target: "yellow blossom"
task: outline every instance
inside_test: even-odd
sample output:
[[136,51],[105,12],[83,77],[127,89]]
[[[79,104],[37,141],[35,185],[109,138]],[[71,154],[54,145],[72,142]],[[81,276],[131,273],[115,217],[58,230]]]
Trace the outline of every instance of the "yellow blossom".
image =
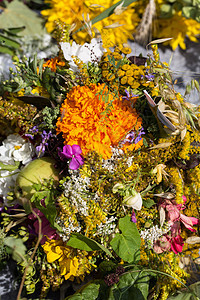
[[[114,4],[118,2],[118,0],[99,0],[95,3],[99,5],[94,6],[94,0],[82,0],[78,1],[72,0],[64,0],[60,1],[52,0],[45,0],[45,4],[46,3],[50,4],[50,9],[42,10],[42,15],[47,18],[46,28],[49,32],[53,31],[55,25],[55,21],[59,20],[68,24],[77,24],[75,30],[79,28],[84,24],[83,18],[88,14],[91,21],[95,17]],[[121,43],[126,43],[128,39],[133,39],[133,33],[139,22],[139,16],[135,12],[134,6],[136,4],[132,3],[124,10],[119,14],[113,14],[106,18],[96,23],[92,27],[92,29],[95,28],[95,32],[100,32],[102,37],[103,43],[107,44],[109,36],[109,47]],[[90,38],[86,31],[80,31],[72,35],[75,41],[79,43],[83,43]],[[117,24],[119,25],[112,28],[112,24]]]
[[90,257],[86,251],[83,251],[72,248],[66,245],[62,240],[63,239],[56,240],[52,240],[48,239],[42,247],[47,256],[47,260],[50,264],[57,260],[59,261],[60,270],[61,276],[62,274],[65,278],[66,281],[68,279],[73,281],[74,277],[84,276],[86,274],[84,273],[89,273],[92,267],[92,266],[89,262]]

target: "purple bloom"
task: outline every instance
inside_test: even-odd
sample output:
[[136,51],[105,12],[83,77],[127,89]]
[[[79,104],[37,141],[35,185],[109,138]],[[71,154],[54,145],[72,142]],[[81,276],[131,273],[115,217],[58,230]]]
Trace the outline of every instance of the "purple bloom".
[[82,151],[79,145],[75,145],[69,146],[71,145],[65,145],[63,148],[63,152],[60,153],[61,158],[64,159],[71,159],[69,166],[70,169],[75,170],[79,168],[80,166],[84,164],[84,160],[81,154],[82,152]]
[[143,128],[144,127],[142,127],[139,132],[139,133],[134,142],[136,144],[142,139],[141,135],[144,134],[145,134],[145,132]]
[[150,81],[151,81],[156,77],[152,74],[148,74],[144,76]]
[[131,220],[134,224],[135,223],[137,222],[136,215],[134,209],[132,211]]
[[36,148],[36,152],[39,154],[46,152],[45,151],[46,146],[48,145],[48,141],[50,138],[51,136],[52,138],[52,133],[51,131],[47,133],[44,129],[41,135],[42,139],[42,141]]
[[25,135],[25,136],[31,139],[34,139],[34,133],[37,133],[38,131],[38,130],[37,126],[33,126],[33,128],[28,130],[32,133],[28,134],[30,133],[26,134]]
[[134,95],[131,91],[131,96],[128,90],[126,89],[125,88],[126,96],[123,96],[122,99],[125,100],[130,100],[130,98],[138,97],[138,95]]

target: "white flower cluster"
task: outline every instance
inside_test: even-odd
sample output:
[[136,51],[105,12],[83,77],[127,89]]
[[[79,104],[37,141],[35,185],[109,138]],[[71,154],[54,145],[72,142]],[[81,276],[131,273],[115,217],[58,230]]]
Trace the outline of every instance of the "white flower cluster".
[[106,235],[110,235],[115,232],[116,227],[116,223],[114,222],[118,219],[117,218],[112,216],[109,218],[106,217],[106,221],[105,223],[101,223],[101,224],[97,226],[97,230],[96,235],[100,235],[104,236]]
[[87,177],[81,177],[81,176],[78,172],[74,171],[73,174],[69,180],[63,184],[65,189],[64,190],[64,196],[71,200],[70,201],[73,207],[75,207],[80,214],[86,216],[88,215],[88,205],[87,207],[88,199],[89,195],[86,194],[89,193],[89,187],[90,179]]
[[141,238],[143,238],[150,248],[152,248],[155,241],[157,241],[161,236],[165,234],[169,231],[171,226],[167,223],[163,228],[159,228],[158,225],[152,226],[151,228],[143,230],[140,233]]
[[102,161],[103,163],[102,162],[102,167],[106,169],[111,173],[114,173],[115,169],[115,167],[116,161],[120,159],[124,153],[122,149],[118,148],[115,148],[111,147],[112,153],[113,153],[111,158],[106,160],[103,159]]
[[59,231],[59,236],[61,237],[64,242],[68,241],[71,233],[75,232],[79,232],[81,231],[81,227],[80,225],[78,226],[74,226],[73,221],[70,215],[68,218],[69,225],[66,227],[63,220],[61,220],[58,216],[56,219],[56,223],[62,228],[63,232],[64,233],[60,233]]
[[69,63],[70,67],[73,71],[77,71],[77,65],[74,63],[73,56],[81,60],[83,63],[88,64],[88,62],[92,62],[94,63],[99,61],[103,55],[104,49],[102,46],[102,42],[100,39],[94,38],[93,37],[90,44],[86,43],[84,45],[80,45],[76,44],[73,40],[72,44],[71,44],[67,42],[60,42],[60,45],[63,52],[64,57]]
[[[34,154],[34,148],[30,142],[28,140],[28,142],[24,139],[18,134],[11,134],[2,142],[2,146],[0,146],[0,162],[1,162],[6,165],[15,165],[15,162],[21,162],[23,166],[24,165],[31,161]],[[0,166],[0,194],[3,198],[6,204],[6,200],[7,194],[10,190],[14,186],[17,175],[17,173],[21,170],[17,169],[11,172],[6,170],[5,170],[3,166]]]

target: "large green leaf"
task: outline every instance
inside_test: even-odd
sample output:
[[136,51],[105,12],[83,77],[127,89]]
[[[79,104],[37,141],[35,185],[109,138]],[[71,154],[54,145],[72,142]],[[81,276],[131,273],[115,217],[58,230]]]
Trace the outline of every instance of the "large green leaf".
[[3,29],[7,29],[15,27],[21,27],[25,26],[25,29],[20,33],[23,35],[40,35],[45,33],[46,32],[42,24],[43,20],[39,17],[37,13],[36,13],[30,9],[24,4],[18,0],[14,0],[10,3],[7,3],[7,5],[2,14],[0,14],[0,28]]
[[92,282],[83,287],[80,292],[77,293],[73,295],[66,298],[65,300],[69,299],[72,300],[96,300],[99,294],[99,292],[100,284],[98,283]]
[[135,223],[131,222],[131,221],[129,216],[125,216],[125,217],[120,219],[119,222],[119,229],[120,229],[122,233],[117,233],[110,243],[113,249],[119,257],[128,262],[131,263],[139,259],[139,251],[141,243],[141,239]]
[[167,299],[170,300],[199,300],[200,298],[200,281],[197,282],[189,286],[189,288],[191,291],[185,289],[185,290],[181,292],[180,290],[177,295],[171,296]]
[[79,233],[73,233],[70,238],[68,242],[67,241],[67,245],[72,247],[75,248],[82,250],[88,251],[103,250],[108,255],[112,257],[112,255],[110,251],[102,245],[97,242],[96,241],[85,236]]
[[109,300],[130,300],[128,299],[135,300],[146,300],[148,295],[149,285],[150,275],[148,272],[140,271],[139,269],[135,268],[133,271],[120,276],[120,280],[119,280],[118,284],[113,286],[110,291]]

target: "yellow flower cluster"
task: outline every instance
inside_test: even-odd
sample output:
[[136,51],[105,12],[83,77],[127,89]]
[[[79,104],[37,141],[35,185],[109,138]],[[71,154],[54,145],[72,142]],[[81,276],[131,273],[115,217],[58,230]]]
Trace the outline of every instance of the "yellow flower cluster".
[[[52,0],[45,0],[45,3],[50,4],[50,8],[42,11],[42,15],[47,19],[46,27],[49,32],[52,32],[58,20],[70,26],[75,27],[74,34],[72,35],[74,40],[80,44],[89,41],[91,33],[93,35],[100,32],[105,47],[110,47],[120,43],[126,43],[129,39],[133,39],[133,35],[141,21],[141,18],[149,1],[145,1],[140,0],[129,4],[127,8],[123,10],[115,10],[115,12],[108,17],[96,23],[89,29],[90,36],[86,30],[84,30],[77,32],[75,31],[99,15],[108,8],[117,3],[119,0],[97,0],[95,3],[91,0],[79,0],[81,1],[69,0],[60,1]],[[157,16],[153,21],[152,25],[153,31],[153,39],[166,37],[173,38],[173,39],[165,43],[170,45],[174,51],[179,44],[182,49],[186,49],[185,38],[187,37],[192,41],[197,42],[197,38],[199,34],[200,27],[200,23],[192,19],[188,19],[182,15],[182,11],[175,11],[172,17],[164,18],[160,15],[160,6],[167,3],[163,0],[156,0],[155,3],[156,4]]]
[[173,38],[173,39],[167,42],[172,48],[174,50],[176,49],[178,45],[183,49],[186,49],[185,38],[188,37],[191,41],[196,42],[198,42],[197,38],[200,33],[200,23],[192,19],[188,19],[183,16],[181,10],[180,12],[176,12],[172,17],[173,18],[163,18],[156,21],[155,19],[155,24],[156,32],[154,32],[154,36],[155,35],[159,38]]
[[[50,32],[54,29],[55,25],[55,21],[60,20],[70,25],[75,24],[77,29],[83,26],[88,14],[91,21],[95,17],[114,4],[118,2],[118,0],[98,0],[94,5],[94,1],[90,0],[79,0],[81,1],[69,0],[58,1],[54,0],[45,0],[46,3],[50,4],[51,8],[46,10],[42,11],[42,15],[47,18],[46,28]],[[102,37],[109,35],[110,42],[111,40],[114,45],[121,43],[126,43],[128,39],[131,39],[134,31],[139,22],[139,16],[135,13],[134,4],[130,4],[121,14],[113,14],[101,21],[96,23],[92,28],[96,31],[102,32]],[[84,30],[74,34],[73,35],[74,40],[80,44],[90,39],[88,33]]]
[[52,240],[48,239],[42,247],[47,256],[47,260],[49,263],[53,263],[53,262],[58,260],[60,268],[60,272],[64,277],[66,281],[68,279],[73,281],[74,277],[78,277],[82,280],[83,280],[86,273],[89,273],[94,266],[90,261],[92,257],[88,252],[73,248],[66,245],[62,240],[63,239],[56,240]]
[[156,87],[154,81],[148,80],[145,76],[149,70],[147,66],[141,65],[139,66],[131,62],[127,57],[123,64],[122,61],[123,58],[122,53],[126,54],[131,51],[130,48],[125,49],[116,47],[114,52],[109,51],[105,53],[102,57],[101,61],[102,75],[103,79],[109,83],[113,87],[119,87],[119,90],[123,91],[125,87],[134,90],[136,90],[140,88],[143,89],[147,87],[153,89]]

